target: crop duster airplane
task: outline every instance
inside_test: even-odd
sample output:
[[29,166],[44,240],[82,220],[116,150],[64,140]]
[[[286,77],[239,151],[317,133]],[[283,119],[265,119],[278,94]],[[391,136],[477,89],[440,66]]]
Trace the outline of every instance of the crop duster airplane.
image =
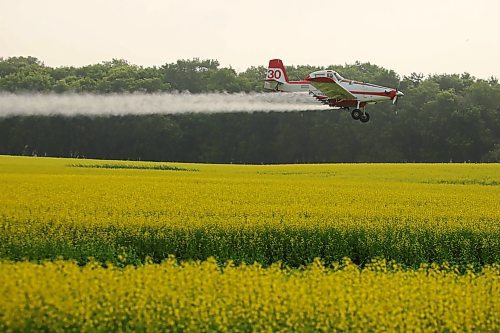
[[368,83],[343,78],[336,71],[330,70],[324,70],[316,71],[308,75],[304,80],[298,81],[289,81],[283,62],[279,59],[270,59],[264,86],[266,90],[278,92],[307,92],[320,102],[331,107],[349,110],[354,108],[351,112],[351,117],[364,123],[369,122],[370,116],[365,110],[367,104],[373,104],[384,101],[391,101],[396,104],[398,97],[405,95],[396,88],[390,88]]

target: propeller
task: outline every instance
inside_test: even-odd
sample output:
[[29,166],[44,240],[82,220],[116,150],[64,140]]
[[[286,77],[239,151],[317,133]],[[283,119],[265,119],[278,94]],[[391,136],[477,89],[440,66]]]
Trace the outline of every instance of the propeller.
[[401,81],[399,81],[398,86],[395,91],[394,96],[392,102],[393,100],[393,105],[396,105],[399,97],[401,97],[405,95],[399,90],[401,83]]

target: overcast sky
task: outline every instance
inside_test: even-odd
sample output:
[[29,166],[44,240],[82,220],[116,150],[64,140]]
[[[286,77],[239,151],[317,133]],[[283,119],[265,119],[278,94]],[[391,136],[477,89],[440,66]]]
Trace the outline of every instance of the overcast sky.
[[298,1],[258,0],[247,1],[231,0],[154,0],[150,1],[108,0],[0,0],[0,57],[21,56],[35,56],[50,66],[72,65],[79,66],[121,57],[135,64],[147,66],[159,65],[179,59],[196,57],[218,59],[223,66],[230,66],[241,71],[252,65],[267,65],[269,58],[280,58],[288,65],[312,64],[322,66],[360,61],[373,63],[406,75],[412,72],[421,72],[425,74],[468,72],[479,78],[500,77],[500,0],[421,0],[417,1],[369,0],[345,1],[331,0]]

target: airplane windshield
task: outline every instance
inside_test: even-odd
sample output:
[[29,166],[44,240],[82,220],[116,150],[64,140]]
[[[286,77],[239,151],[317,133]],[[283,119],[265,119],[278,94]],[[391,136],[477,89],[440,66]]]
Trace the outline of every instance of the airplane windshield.
[[338,81],[342,81],[343,79],[344,78],[337,73],[335,71],[334,74],[336,78]]

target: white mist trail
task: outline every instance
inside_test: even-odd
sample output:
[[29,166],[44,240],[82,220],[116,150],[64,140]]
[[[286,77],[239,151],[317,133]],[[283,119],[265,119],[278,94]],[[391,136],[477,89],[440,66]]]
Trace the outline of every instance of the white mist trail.
[[1,93],[0,98],[0,117],[19,115],[63,115],[67,116],[84,115],[95,116],[163,114],[200,113],[258,112],[278,112],[316,110],[325,110],[329,108],[317,103],[312,97],[302,93],[253,93],[247,94],[243,93],[233,94],[220,93],[198,94],[181,93],[155,94],[134,93],[130,94],[109,94],[105,95],[87,94],[21,94]]

